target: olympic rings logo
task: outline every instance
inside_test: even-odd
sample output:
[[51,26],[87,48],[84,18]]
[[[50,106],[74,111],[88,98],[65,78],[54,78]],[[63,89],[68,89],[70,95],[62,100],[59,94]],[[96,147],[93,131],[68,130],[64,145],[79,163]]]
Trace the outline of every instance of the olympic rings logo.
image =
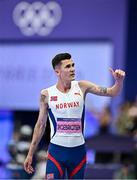
[[23,34],[27,36],[37,35],[44,36],[45,36],[51,33],[54,27],[58,25],[61,19],[62,15],[62,11],[60,6],[57,2],[53,1],[51,1],[46,4],[45,4],[41,2],[35,2],[31,4],[27,2],[22,2],[16,5],[13,12],[13,19],[15,23],[20,29]]

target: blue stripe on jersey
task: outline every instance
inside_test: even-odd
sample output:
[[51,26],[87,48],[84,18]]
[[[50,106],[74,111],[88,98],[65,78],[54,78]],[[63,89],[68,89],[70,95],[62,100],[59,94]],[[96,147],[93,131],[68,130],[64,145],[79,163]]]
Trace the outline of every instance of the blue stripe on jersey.
[[81,117],[82,125],[82,134],[84,131],[84,124],[85,112],[85,105],[83,106],[82,119]]
[[55,135],[56,131],[56,121],[54,116],[50,108],[49,107],[48,112],[49,116],[53,124],[54,129],[54,133],[52,137]]

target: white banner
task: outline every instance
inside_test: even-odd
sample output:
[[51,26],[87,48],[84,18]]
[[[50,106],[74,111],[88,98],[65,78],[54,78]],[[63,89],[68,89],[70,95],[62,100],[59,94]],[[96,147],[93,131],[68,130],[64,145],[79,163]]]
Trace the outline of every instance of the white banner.
[[[66,42],[62,43],[58,42],[51,42],[53,43],[28,44],[30,43],[16,44],[0,44],[0,109],[23,110],[37,110],[39,106],[39,102],[40,92],[43,88],[47,88],[47,87],[56,83],[56,77],[51,65],[51,61],[54,56],[59,53],[64,52],[68,52],[71,54],[76,66],[76,79],[78,80],[83,79],[91,81],[98,84],[102,86],[110,86],[111,80],[111,75],[108,69],[110,67],[112,67],[113,55],[113,44],[106,42]],[[100,108],[111,100],[107,97],[98,97],[95,95],[89,95],[86,100],[89,108]]]

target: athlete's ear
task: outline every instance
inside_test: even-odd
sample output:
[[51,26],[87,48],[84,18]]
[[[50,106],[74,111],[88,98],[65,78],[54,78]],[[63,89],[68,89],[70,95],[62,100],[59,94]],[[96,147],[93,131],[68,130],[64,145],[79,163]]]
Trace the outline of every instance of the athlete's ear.
[[60,71],[58,70],[60,69],[56,67],[55,70],[55,71],[58,76]]

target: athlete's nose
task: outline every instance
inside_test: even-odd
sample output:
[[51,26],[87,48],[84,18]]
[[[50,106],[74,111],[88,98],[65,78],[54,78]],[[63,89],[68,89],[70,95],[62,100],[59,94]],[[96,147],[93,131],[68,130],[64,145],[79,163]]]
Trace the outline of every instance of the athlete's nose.
[[71,70],[71,72],[75,72],[75,69],[72,65]]

